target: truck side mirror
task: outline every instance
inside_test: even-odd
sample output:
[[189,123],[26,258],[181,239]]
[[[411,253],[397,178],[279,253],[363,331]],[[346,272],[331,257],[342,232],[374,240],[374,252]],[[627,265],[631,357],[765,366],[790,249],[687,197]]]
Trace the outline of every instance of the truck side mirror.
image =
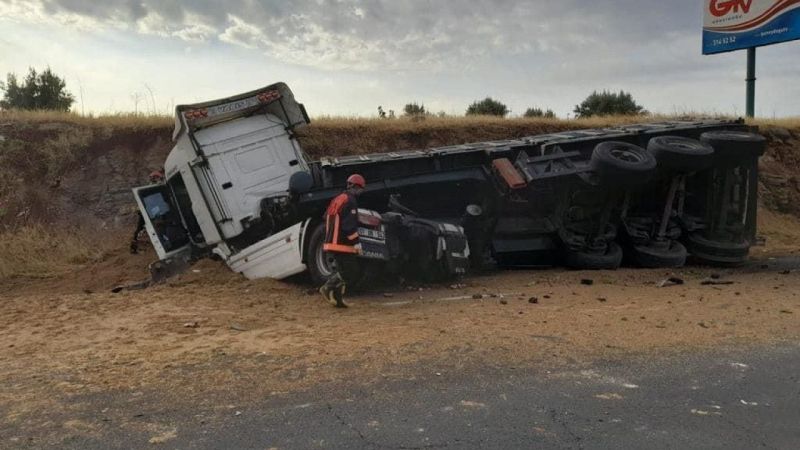
[[290,176],[289,183],[289,191],[292,195],[296,195],[304,193],[308,191],[312,188],[314,183],[313,178],[310,173],[303,171],[299,171],[294,173]]

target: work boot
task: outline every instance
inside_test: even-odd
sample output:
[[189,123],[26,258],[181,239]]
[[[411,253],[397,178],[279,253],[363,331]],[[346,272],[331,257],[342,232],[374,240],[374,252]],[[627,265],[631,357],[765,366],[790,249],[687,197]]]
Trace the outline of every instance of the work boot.
[[348,308],[349,306],[344,300],[343,296],[346,289],[345,283],[342,283],[332,290],[335,301],[334,306],[338,308]]
[[323,298],[331,304],[331,305],[335,306],[337,305],[337,301],[334,296],[334,289],[328,286],[327,283],[319,288],[319,292],[322,294]]

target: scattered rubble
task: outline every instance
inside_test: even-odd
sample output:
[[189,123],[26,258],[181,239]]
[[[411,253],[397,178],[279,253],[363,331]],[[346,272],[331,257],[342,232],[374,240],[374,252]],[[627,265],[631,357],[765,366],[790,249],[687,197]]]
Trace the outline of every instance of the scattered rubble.
[[701,281],[700,284],[703,285],[730,285],[735,283],[734,281],[728,280],[724,280],[709,278],[711,279],[706,279]]
[[248,329],[240,324],[235,322],[232,322],[230,325],[230,329],[241,332],[248,331]]
[[656,285],[659,287],[665,287],[669,286],[682,285],[685,283],[683,279],[678,277],[673,276],[667,278],[663,280]]

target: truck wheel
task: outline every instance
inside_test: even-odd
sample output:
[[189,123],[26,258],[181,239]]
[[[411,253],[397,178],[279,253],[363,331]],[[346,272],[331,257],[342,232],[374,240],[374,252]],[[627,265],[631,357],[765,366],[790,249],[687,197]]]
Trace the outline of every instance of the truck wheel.
[[711,146],[715,149],[715,162],[722,164],[734,164],[746,160],[759,157],[764,154],[766,146],[766,140],[763,136],[752,133],[740,131],[730,131],[712,131],[703,133],[700,138],[701,141]]
[[705,238],[699,233],[695,232],[688,235],[686,239],[686,245],[689,252],[698,262],[714,266],[731,267],[742,266],[748,259],[750,245],[748,241],[736,242],[716,241]]
[[316,227],[309,238],[308,251],[306,255],[307,266],[312,282],[316,285],[320,285],[326,282],[333,273],[341,270],[348,281],[348,290],[355,291],[363,289],[368,281],[373,280],[380,276],[383,266],[380,262],[367,263],[361,258],[353,257],[352,263],[341,269],[337,266],[336,258],[331,254],[323,250],[325,235],[325,224],[321,223]]
[[707,144],[694,139],[677,136],[660,136],[651,139],[648,144],[647,150],[654,155],[659,166],[673,171],[682,172],[695,172],[707,169],[713,165],[714,161],[714,148]]
[[594,149],[590,163],[591,167],[598,175],[603,183],[615,185],[630,186],[643,184],[651,179],[655,171],[656,165],[655,157],[651,153],[640,147],[629,143],[616,141],[608,141],[598,144]]
[[323,250],[325,235],[325,224],[321,222],[314,230],[310,236],[306,256],[307,265],[312,282],[318,285],[325,283],[330,276],[336,271],[336,263],[334,257]]
[[564,261],[566,266],[573,269],[594,270],[616,269],[621,265],[623,254],[620,246],[616,242],[612,241],[608,243],[605,253],[595,253],[574,251],[567,248],[564,257]]
[[628,256],[637,266],[645,268],[676,268],[684,266],[687,258],[687,251],[682,243],[675,241],[670,241],[665,247],[653,246],[634,246],[630,248]]

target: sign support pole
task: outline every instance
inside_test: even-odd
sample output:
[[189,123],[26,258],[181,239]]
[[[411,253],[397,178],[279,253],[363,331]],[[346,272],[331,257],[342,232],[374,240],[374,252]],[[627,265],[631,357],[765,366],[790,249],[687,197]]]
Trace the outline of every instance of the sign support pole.
[[755,101],[755,84],[756,78],[755,74],[756,64],[756,47],[751,47],[747,49],[747,64],[746,87],[746,115],[749,119],[754,117]]

